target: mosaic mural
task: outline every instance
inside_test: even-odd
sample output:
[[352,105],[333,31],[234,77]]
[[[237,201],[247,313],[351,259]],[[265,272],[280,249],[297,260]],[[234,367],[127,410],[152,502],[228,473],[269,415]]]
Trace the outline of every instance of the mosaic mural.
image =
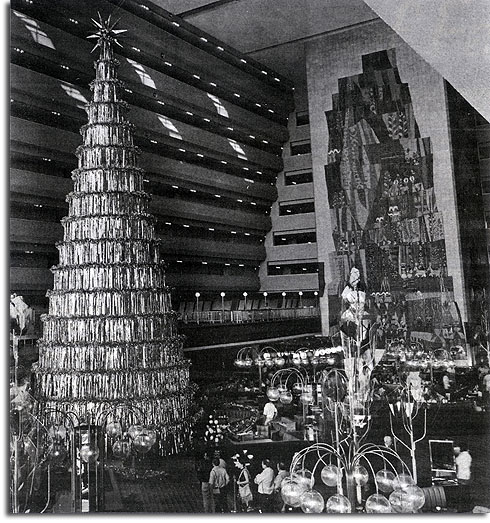
[[[408,85],[401,82],[396,63],[395,50],[389,50],[362,56],[363,73],[338,80],[339,92],[333,95],[333,109],[326,114],[329,133],[328,162],[325,169],[335,248],[335,261],[338,271],[339,289],[346,283],[351,266],[359,267],[373,305],[380,311],[393,310],[402,332],[406,333],[407,318],[411,329],[428,331],[452,322],[451,311],[445,311],[445,303],[450,303],[451,279],[446,277],[446,254],[442,214],[438,209],[433,183],[433,158],[430,137],[421,137],[414,113]],[[415,296],[423,299],[409,300],[411,293]],[[426,314],[427,306],[431,312]]]

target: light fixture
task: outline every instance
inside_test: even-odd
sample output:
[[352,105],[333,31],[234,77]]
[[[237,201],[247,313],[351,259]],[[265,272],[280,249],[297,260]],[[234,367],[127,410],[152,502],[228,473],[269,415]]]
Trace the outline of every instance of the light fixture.
[[194,189],[190,189],[190,192],[194,193],[198,192]]
[[224,48],[220,46],[217,46],[217,49],[220,51],[224,51]]
[[267,292],[263,292],[263,296],[266,297],[268,296],[268,293]]
[[281,294],[283,298],[284,297],[286,296],[286,292],[282,292]]
[[200,41],[201,40],[205,42],[208,42],[208,40],[204,37],[200,37]]
[[314,291],[314,295],[317,296],[318,296],[318,291]]
[[250,233],[245,232],[244,235],[246,236],[250,236]]
[[248,293],[247,292],[243,292],[243,296],[246,297],[248,296]]
[[197,79],[200,79],[200,76],[195,74],[192,75],[192,76]]
[[151,139],[150,142],[154,144],[155,144],[159,143],[155,140]]
[[209,123],[210,122],[212,121],[208,118],[203,118],[203,120]]
[[67,66],[62,64],[61,65],[60,67],[66,70],[67,70],[71,69]]
[[179,186],[175,185],[172,185],[172,188],[177,189],[179,189]]
[[240,94],[236,93],[234,93],[234,96],[240,98]]
[[237,234],[237,232],[235,231],[231,231],[231,234]]
[[174,21],[175,22],[172,22],[173,25],[177,27],[180,27],[180,24]]
[[210,82],[210,85],[214,87],[217,87],[217,84],[213,82]]
[[142,51],[138,48],[133,46],[131,48],[136,51],[139,52],[140,52]]
[[181,260],[177,260],[177,263],[183,263],[183,261]]
[[170,67],[174,66],[173,65],[173,64],[167,61],[165,61],[164,64]]
[[184,152],[185,152],[187,151],[183,148],[179,148],[179,151]]
[[169,225],[169,226],[173,224],[170,222],[165,222],[165,225]]
[[198,292],[196,292],[195,295],[196,298],[199,298],[200,297],[200,293]]
[[217,194],[213,195],[217,198],[221,198],[221,195]]
[[204,265],[207,265],[208,262],[204,261],[200,262]]
[[197,153],[197,156],[201,158],[204,158],[204,155],[200,153]]
[[183,224],[183,227],[186,228],[190,228],[190,225],[186,224]]
[[239,267],[244,267],[244,264],[238,264]]
[[220,295],[223,299],[224,298],[226,294],[225,292],[221,292]]
[[157,103],[161,105],[165,105],[165,103],[164,102],[159,100]]
[[193,116],[193,113],[189,111],[186,111],[186,114],[192,116]]
[[299,296],[303,296],[303,292],[301,291],[299,291],[298,294]]
[[221,160],[221,163],[226,165],[228,163],[225,161]]
[[228,263],[225,263],[225,266],[229,266],[232,264]]
[[208,228],[209,231],[215,231],[215,229],[213,228]]
[[247,61],[246,60],[242,58],[240,61],[243,63],[247,63]]

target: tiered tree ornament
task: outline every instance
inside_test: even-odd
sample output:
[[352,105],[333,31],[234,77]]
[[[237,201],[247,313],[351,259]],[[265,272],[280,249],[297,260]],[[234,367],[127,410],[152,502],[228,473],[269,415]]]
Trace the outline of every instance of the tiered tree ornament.
[[[352,268],[350,280],[342,294],[344,309],[341,319],[341,336],[344,355],[344,371],[336,370],[323,373],[321,388],[323,401],[330,412],[334,415],[336,435],[332,443],[317,442],[295,454],[291,464],[289,477],[284,480],[281,491],[284,502],[292,507],[300,507],[306,513],[320,512],[339,513],[349,513],[359,511],[378,513],[390,512],[413,513],[421,509],[425,501],[424,493],[415,483],[410,470],[395,450],[377,445],[363,442],[369,431],[371,420],[372,387],[370,377],[376,362],[371,348],[373,335],[364,311],[365,293],[359,289],[359,270]],[[318,473],[325,486],[336,488],[336,493],[330,496],[325,502],[319,492],[313,489]],[[362,489],[368,482],[371,476],[376,491],[367,498],[362,507]]]
[[[122,99],[122,84],[116,73],[119,63],[113,52],[113,44],[120,45],[116,37],[126,30],[115,29],[109,18],[105,23],[99,15],[96,33],[88,37],[98,39],[94,48],[101,51],[95,64],[96,76],[91,85],[92,99],[86,106],[89,123],[81,128],[83,143],[77,150],[78,168],[73,171],[74,191],[67,196],[70,214],[62,220],[64,239],[58,243],[59,264],[52,268],[55,289],[48,291],[49,313],[43,317],[44,331],[39,344],[39,361],[35,373],[35,394],[40,403],[41,411],[50,409],[74,412],[85,424],[94,424],[99,415],[113,405],[127,402],[143,413],[145,427],[156,430],[158,448],[161,454],[176,453],[188,443],[190,436],[189,410],[192,394],[189,382],[189,362],[183,358],[182,339],[178,333],[154,229],[154,217],[148,212],[149,196],[143,189],[143,171],[137,165],[138,149],[133,143],[133,125],[127,121],[128,104]],[[131,410],[121,420],[127,427],[137,423]]]

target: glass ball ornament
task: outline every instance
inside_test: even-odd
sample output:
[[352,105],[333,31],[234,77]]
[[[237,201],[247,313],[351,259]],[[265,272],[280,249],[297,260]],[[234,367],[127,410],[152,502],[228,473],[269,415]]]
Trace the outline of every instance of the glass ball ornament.
[[351,504],[349,500],[346,496],[339,494],[335,494],[328,499],[326,503],[326,512],[329,513],[342,514],[347,513],[351,513],[352,509]]
[[126,458],[130,455],[131,451],[131,445],[129,441],[121,440],[117,440],[112,446],[112,450],[114,457],[119,458]]
[[336,365],[335,364],[335,358],[331,356],[326,358],[326,364],[330,366]]
[[278,357],[274,358],[274,364],[278,367],[283,367],[285,364],[285,358],[283,357]]
[[312,472],[307,469],[303,468],[304,469],[298,469],[294,471],[291,475],[291,479],[296,482],[305,486],[306,489],[310,489],[313,488],[315,480]]
[[292,357],[292,360],[293,364],[297,366],[301,365],[301,361],[302,361],[300,357],[296,355]]
[[415,483],[411,475],[407,473],[399,473],[395,478],[393,482],[393,486],[394,490],[405,490],[408,486],[412,485],[416,484]]
[[353,476],[357,485],[363,486],[367,484],[369,477],[368,471],[365,467],[361,465],[357,465],[356,467],[355,465],[353,472]]
[[80,449],[80,458],[86,463],[93,463],[97,461],[99,455],[99,451],[97,447],[88,444],[84,444]]
[[135,439],[139,434],[143,432],[144,428],[143,426],[139,425],[133,425],[129,427],[128,431],[127,431],[129,436],[133,439]]
[[271,359],[271,354],[268,352],[264,352],[263,355],[262,355],[265,360]]
[[293,399],[292,393],[288,391],[285,391],[281,393],[279,399],[281,403],[287,405],[287,404],[291,404]]
[[412,511],[411,507],[409,504],[405,494],[403,490],[397,489],[392,492],[389,497],[389,501],[392,508],[394,512],[401,513],[411,513]]
[[381,494],[375,493],[368,497],[365,503],[365,508],[367,513],[391,513],[392,511],[391,505],[389,500],[385,496]]
[[285,478],[281,484],[281,496],[285,504],[294,507],[299,507],[301,503],[301,496],[309,489],[306,485],[297,482],[291,478]]
[[425,503],[425,495],[422,489],[415,484],[406,487],[404,490],[405,493],[409,502],[411,503],[413,510],[417,511],[423,507]]
[[135,449],[138,453],[143,454],[149,452],[149,451],[153,445],[152,437],[146,432],[141,432],[133,441],[133,445]]
[[244,366],[245,368],[249,368],[252,367],[253,363],[253,361],[250,357],[246,357],[243,361]]
[[339,470],[337,466],[333,465],[326,465],[321,471],[321,479],[324,484],[330,487],[333,487],[337,485],[339,477]]
[[393,491],[394,487],[393,483],[395,479],[395,474],[389,470],[384,469],[377,472],[375,476],[375,480],[378,488],[381,492],[385,493],[389,493]]
[[325,507],[325,502],[322,496],[318,491],[314,490],[308,490],[302,494],[300,498],[300,507],[304,513],[322,513]]
[[270,359],[266,359],[265,362],[265,366],[269,368],[272,368],[274,365],[274,360]]
[[234,361],[234,365],[239,368],[243,367],[243,361],[241,359],[237,359]]
[[279,390],[275,387],[269,387],[266,392],[267,397],[272,401],[276,401],[279,399],[280,395],[280,394]]
[[49,455],[51,463],[55,465],[59,465],[63,464],[67,456],[67,451],[63,446],[59,445],[54,445]]
[[107,435],[114,438],[119,437],[122,435],[122,428],[121,423],[117,422],[111,422],[106,424],[106,426],[105,430]]
[[261,358],[256,358],[254,361],[255,365],[258,367],[262,368],[265,364],[265,360]]

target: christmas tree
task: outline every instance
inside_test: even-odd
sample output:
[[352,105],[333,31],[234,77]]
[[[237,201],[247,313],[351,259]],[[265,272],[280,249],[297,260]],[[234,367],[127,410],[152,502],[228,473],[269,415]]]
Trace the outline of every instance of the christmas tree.
[[[92,100],[86,106],[89,122],[81,128],[84,143],[77,148],[78,168],[73,171],[74,191],[68,194],[69,214],[62,221],[65,239],[58,243],[59,264],[52,268],[55,289],[48,291],[49,311],[43,318],[43,336],[39,342],[39,362],[34,370],[35,380],[34,392],[43,412],[51,409],[74,412],[83,423],[96,423],[107,410],[125,404],[133,407],[124,414],[127,423],[142,423],[157,430],[160,453],[165,454],[175,453],[187,443],[190,437],[189,409],[192,393],[189,381],[189,361],[183,358],[182,339],[177,333],[176,316],[172,309],[154,229],[154,218],[148,211],[150,197],[143,189],[143,170],[137,167],[138,148],[133,145],[133,125],[127,121],[128,104],[122,99],[122,83],[117,77],[118,60],[114,58],[113,47],[120,32],[110,21],[104,22],[99,16],[96,33],[88,38],[98,39],[94,49],[100,48],[100,58],[95,62],[96,78],[91,84]],[[135,412],[142,414],[135,419]]]

